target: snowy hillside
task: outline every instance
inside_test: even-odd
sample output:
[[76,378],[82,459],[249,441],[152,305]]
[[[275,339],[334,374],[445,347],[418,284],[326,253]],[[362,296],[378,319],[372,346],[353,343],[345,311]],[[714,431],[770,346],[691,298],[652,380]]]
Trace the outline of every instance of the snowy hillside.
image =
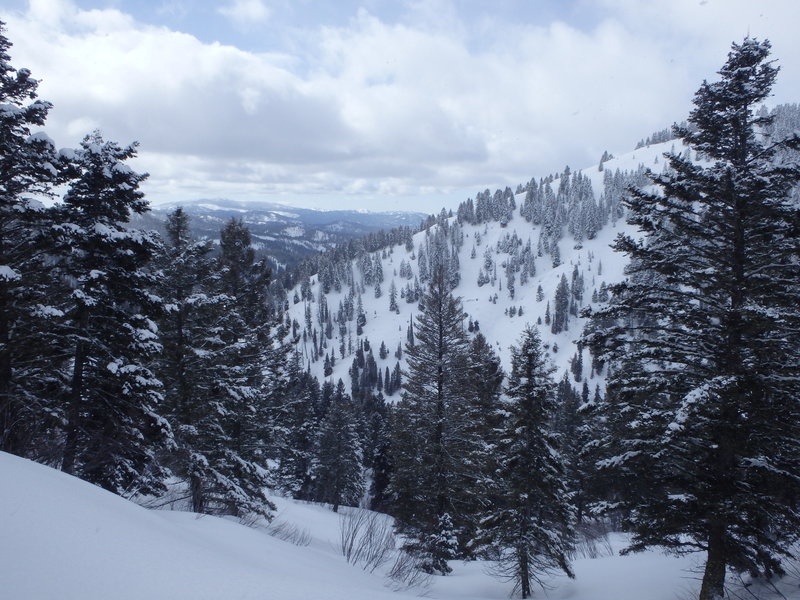
[[[305,534],[307,545],[297,545],[269,535],[268,530],[248,528],[226,519],[180,512],[148,510],[64,473],[0,452],[0,467],[6,480],[15,482],[0,489],[0,526],[4,541],[0,556],[1,597],[18,600],[79,599],[155,600],[248,599],[288,600],[313,598],[359,600],[417,597],[422,592],[434,599],[488,600],[508,598],[510,585],[486,575],[487,563],[455,563],[452,576],[434,578],[426,588],[392,592],[380,570],[371,574],[346,562],[339,550],[340,518],[327,507],[275,498],[278,509],[276,522],[292,525]],[[691,558],[677,559],[655,552],[625,557],[604,555],[594,559],[578,558],[575,563],[576,580],[554,579],[545,598],[567,600],[672,600],[696,589]],[[622,538],[611,538],[612,545],[619,546]]]
[[[577,240],[564,228],[556,247],[541,249],[546,225],[530,223],[522,214],[526,193],[519,190],[513,199],[516,206],[507,222],[459,223],[457,232],[463,239],[454,264],[459,265],[460,279],[452,293],[461,299],[466,313],[496,350],[506,369],[510,366],[510,346],[515,343],[526,324],[537,325],[558,369],[556,379],[560,379],[578,353],[575,342],[584,327],[579,309],[603,300],[605,286],[622,280],[626,260],[608,247],[620,231],[631,232],[623,217],[612,215],[592,239]],[[296,348],[316,376],[334,383],[341,378],[349,390],[351,383],[350,368],[361,341],[367,339],[381,376],[404,366],[397,348],[406,344],[409,324],[418,312],[418,302],[406,293],[410,287],[422,288],[419,259],[420,249],[429,251],[436,224],[407,241],[370,254],[372,261],[379,261],[383,279],[378,298],[374,286],[364,274],[363,259],[350,261],[338,292],[334,286],[325,293],[318,273],[287,294]],[[578,174],[591,184],[593,197],[588,201],[596,205],[603,202],[607,178],[618,172],[628,182],[647,168],[660,172],[665,162],[662,153],[684,151],[679,139],[648,146],[609,160],[572,174],[573,182]],[[564,331],[554,333],[546,314],[555,312],[554,301],[563,276],[573,290],[577,282],[580,296],[574,300]],[[514,294],[509,293],[507,263],[513,254],[527,251],[532,255],[534,275],[522,274],[520,264],[514,274]],[[583,351],[581,381],[586,382],[592,394],[603,379],[593,372],[588,351]],[[360,301],[366,320],[360,335],[357,323],[357,308],[350,306]],[[390,310],[391,290],[395,287],[397,311]],[[547,184],[554,195],[561,182],[558,178]],[[383,359],[378,352],[382,342],[389,354]],[[385,396],[397,395],[397,391],[383,388]],[[555,254],[560,254],[560,264],[553,267]],[[330,363],[330,375],[325,376],[325,362]],[[449,217],[448,225],[456,225],[457,217]],[[573,375],[573,385],[583,386]]]
[[[432,578],[425,587],[393,591],[380,568],[372,574],[346,562],[340,551],[340,517],[324,506],[273,498],[279,509],[272,530],[282,523],[301,532],[305,538],[301,546],[269,535],[269,529],[245,527],[231,520],[176,511],[148,510],[62,472],[1,452],[0,467],[6,482],[15,482],[0,489],[0,530],[4,531],[0,565],[3,598],[18,600],[88,600],[113,598],[117,600],[220,600],[284,600],[316,598],[330,600],[370,600],[425,597],[444,600],[501,600],[509,597],[510,585],[486,574],[491,565],[484,562],[454,563],[452,576]],[[560,577],[547,582],[552,588],[535,596],[557,600],[671,600],[689,596],[697,587],[694,557],[674,558],[655,551],[622,557],[604,551],[596,558],[578,557],[574,565],[576,580]],[[781,588],[786,598],[799,599],[796,580],[786,581]],[[769,590],[749,588],[761,599],[781,597]],[[623,537],[614,534],[608,544],[621,548]]]

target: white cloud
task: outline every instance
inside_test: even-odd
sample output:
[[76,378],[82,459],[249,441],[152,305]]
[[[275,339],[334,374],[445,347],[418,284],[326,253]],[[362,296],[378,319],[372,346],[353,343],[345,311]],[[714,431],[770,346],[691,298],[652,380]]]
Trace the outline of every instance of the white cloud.
[[[761,17],[743,1],[738,12],[727,13],[713,0],[704,5],[682,0],[660,5],[632,0],[607,0],[597,20],[580,25],[557,21],[535,23],[482,20],[477,26],[445,0],[439,0],[435,13],[414,2],[407,17],[390,21],[361,10],[345,26],[314,29],[295,34],[292,54],[259,54],[217,43],[204,43],[192,35],[140,23],[119,10],[81,10],[67,0],[35,0],[26,14],[7,17],[14,66],[29,66],[42,81],[40,96],[55,103],[47,129],[58,143],[72,145],[95,126],[119,142],[141,141],[141,167],[151,173],[146,190],[153,199],[206,196],[256,197],[265,193],[318,198],[348,196],[348,201],[374,208],[377,194],[394,194],[396,198],[424,197],[426,209],[437,196],[462,199],[480,189],[511,185],[561,169],[590,165],[607,149],[615,153],[628,151],[637,140],[686,116],[694,90],[722,64],[731,40],[742,39],[751,20],[759,19],[770,26],[751,34],[771,38],[783,69],[776,90],[778,101],[797,101],[800,95],[800,48],[791,29],[798,4],[764,1]],[[585,14],[601,5],[586,0]],[[437,20],[437,13],[450,15],[445,23]]]
[[243,27],[248,27],[266,21],[270,16],[270,10],[262,0],[234,0],[220,7],[218,12],[231,20],[238,26]]

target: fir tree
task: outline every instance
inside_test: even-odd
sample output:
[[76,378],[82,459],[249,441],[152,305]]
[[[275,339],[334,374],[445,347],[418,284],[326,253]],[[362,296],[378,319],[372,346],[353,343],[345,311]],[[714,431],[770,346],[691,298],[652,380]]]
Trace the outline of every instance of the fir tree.
[[423,298],[424,309],[416,319],[416,342],[406,346],[408,371],[405,380],[403,397],[397,407],[392,450],[394,469],[391,483],[394,511],[399,527],[410,537],[408,548],[427,557],[425,569],[430,571],[449,572],[446,560],[455,556],[440,543],[446,532],[436,529],[449,518],[458,526],[465,519],[464,508],[460,504],[463,465],[458,462],[463,453],[464,407],[464,382],[467,365],[467,342],[463,324],[466,317],[460,302],[451,295],[446,266],[440,264],[433,272],[430,286]]
[[63,166],[51,140],[41,133],[32,134],[31,128],[42,126],[52,105],[35,97],[38,84],[28,69],[16,69],[11,66],[8,52],[11,44],[4,34],[6,25],[0,20],[0,104],[3,108],[0,120],[0,450],[32,457],[37,437],[50,429],[46,444],[51,445],[58,434],[57,421],[63,418],[63,407],[56,401],[62,382],[53,376],[53,366],[62,352],[61,341],[56,330],[56,319],[61,314],[53,287],[55,283],[49,257],[53,252],[52,227],[54,216],[31,197],[52,195],[51,187],[63,180]]
[[342,385],[334,396],[326,415],[321,425],[313,473],[315,489],[315,500],[331,504],[333,511],[338,512],[339,505],[358,506],[364,492],[364,481],[362,465],[362,448],[357,427],[355,413],[350,398],[344,395]]
[[389,295],[389,311],[399,314],[399,309],[397,301],[397,290],[395,284],[393,279],[390,284]]
[[519,347],[512,347],[512,367],[506,390],[509,401],[505,406],[506,414],[498,450],[499,457],[497,503],[483,521],[484,542],[494,544],[499,552],[498,571],[500,575],[513,581],[524,599],[530,597],[534,582],[544,586],[544,577],[556,568],[573,577],[568,558],[572,548],[573,526],[573,511],[564,482],[564,468],[561,462],[558,439],[551,428],[556,411],[552,374],[554,370],[543,351],[537,329],[527,328],[523,334]]
[[214,461],[224,440],[210,438],[220,429],[218,406],[213,391],[216,385],[214,316],[224,310],[225,298],[210,292],[213,275],[213,260],[210,256],[211,243],[192,240],[189,230],[189,216],[180,207],[168,215],[166,227],[167,237],[164,250],[159,260],[162,271],[158,290],[167,308],[158,321],[163,351],[158,364],[158,374],[163,383],[165,415],[169,420],[175,434],[175,445],[166,462],[174,474],[188,483],[193,513],[213,512],[211,497],[215,494],[209,488],[224,475],[214,471]]
[[[255,260],[249,229],[241,220],[231,219],[220,231],[221,254],[218,258],[213,290],[226,298],[224,309],[216,320],[218,340],[214,360],[216,373],[214,389],[223,418],[221,431],[224,439],[218,470],[226,474],[226,488],[222,495],[227,506],[222,511],[239,515],[249,512],[257,512],[269,516],[272,507],[265,497],[263,489],[269,479],[267,460],[274,451],[270,446],[271,434],[270,405],[276,404],[276,398],[269,397],[276,392],[274,374],[280,371],[282,352],[273,352],[270,334],[272,320],[266,299],[266,287],[270,280],[270,271],[265,262]],[[267,377],[271,372],[273,381]]]
[[554,303],[554,307],[551,330],[553,334],[557,334],[567,329],[568,325],[570,296],[569,285],[565,275],[563,273],[561,279],[556,289]]
[[677,552],[704,551],[707,555],[700,600],[722,599],[727,569],[769,576],[783,572],[782,559],[790,555],[800,527],[796,500],[800,491],[800,410],[795,399],[800,395],[800,286],[798,208],[788,194],[800,179],[796,164],[773,162],[776,149],[800,147],[800,140],[764,139],[769,118],[754,111],[768,95],[778,70],[768,59],[770,44],[748,38],[733,47],[716,83],[704,83],[696,94],[688,128],[676,130],[693,151],[708,158],[708,164],[696,165],[683,156],[668,153],[669,172],[650,176],[656,192],[635,191],[626,204],[645,240],[621,236],[614,247],[632,257],[628,281],[614,288],[612,305],[598,312],[597,319],[611,326],[589,338],[605,358],[616,362],[604,404],[611,432],[622,434],[606,440],[606,459],[600,463],[634,493],[621,494],[620,505],[630,511],[627,524],[633,532],[632,551],[659,544]]
[[127,229],[125,225],[133,213],[140,214],[149,209],[138,184],[147,176],[135,173],[125,162],[135,156],[136,144],[126,147],[104,140],[98,131],[85,137],[71,162],[74,175],[63,201],[63,258],[58,270],[72,288],[62,307],[64,317],[62,335],[70,351],[64,374],[68,384],[64,394],[66,422],[61,468],[118,494],[135,489],[152,491],[160,488],[161,478],[155,459],[159,447],[170,440],[169,424],[160,416],[161,384],[149,367],[150,360],[161,351],[153,318],[161,307],[160,300],[149,292],[155,282],[147,268],[158,246],[156,234]]
[[504,374],[500,359],[482,333],[478,332],[469,345],[467,376],[465,381],[466,393],[464,423],[461,435],[462,445],[463,478],[460,489],[464,517],[457,533],[460,548],[469,547],[476,535],[480,517],[491,503],[491,497],[485,492],[491,488],[496,467],[497,438],[503,410],[501,397]]
[[315,454],[316,432],[318,425],[317,407],[320,395],[319,384],[315,378],[303,370],[301,356],[295,352],[289,363],[289,377],[288,386],[282,402],[275,408],[274,430],[278,464],[276,476],[279,487],[288,492],[295,498],[307,500],[311,498],[313,484],[312,473]]

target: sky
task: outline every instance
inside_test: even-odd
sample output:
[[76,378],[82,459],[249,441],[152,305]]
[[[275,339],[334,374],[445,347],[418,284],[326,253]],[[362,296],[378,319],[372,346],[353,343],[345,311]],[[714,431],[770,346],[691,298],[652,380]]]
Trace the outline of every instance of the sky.
[[632,150],[637,141],[688,116],[693,95],[704,79],[714,81],[731,45],[747,36],[771,40],[780,73],[769,104],[800,101],[800,3],[796,0],[120,0],[2,0],[0,20],[5,21],[13,67],[28,67],[40,81],[39,96],[54,103],[45,130],[59,147],[74,147],[94,128],[118,143],[140,142],[134,168],[151,174],[142,187],[152,203],[218,198],[276,202],[313,208],[436,211],[443,206],[453,207],[482,189],[512,186],[570,167],[579,169],[596,163],[605,150],[617,155]]

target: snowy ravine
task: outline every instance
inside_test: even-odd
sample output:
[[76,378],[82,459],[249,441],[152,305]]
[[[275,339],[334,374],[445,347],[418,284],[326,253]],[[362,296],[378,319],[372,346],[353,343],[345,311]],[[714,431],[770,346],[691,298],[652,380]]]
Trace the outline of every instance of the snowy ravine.
[[[553,313],[556,290],[563,275],[571,282],[576,267],[584,283],[582,308],[592,304],[593,295],[601,290],[601,286],[621,281],[627,258],[612,251],[610,244],[620,232],[633,233],[623,218],[610,221],[591,239],[583,239],[579,244],[566,230],[558,244],[561,264],[553,268],[553,257],[547,253],[537,257],[537,244],[542,228],[527,221],[520,213],[525,193],[515,195],[516,208],[507,225],[496,221],[474,225],[465,222],[460,227],[464,238],[458,257],[460,281],[452,294],[460,298],[470,319],[479,323],[480,331],[494,347],[507,371],[510,366],[510,345],[516,344],[526,324],[537,325],[557,371],[554,378],[560,379],[578,350],[575,341],[583,331],[584,319],[570,314],[567,330],[554,334],[544,320],[548,302]],[[324,354],[315,359],[313,349],[314,332],[323,337],[324,326],[319,320],[320,276],[309,277],[311,301],[301,295],[301,285],[288,292],[289,318],[296,323],[297,349],[302,355],[304,364],[321,380],[335,384],[340,377],[350,390],[350,368],[359,340],[368,340],[380,372],[392,371],[398,363],[395,353],[399,344],[405,346],[409,324],[419,311],[418,302],[409,303],[399,295],[401,290],[419,275],[418,249],[425,246],[426,231],[413,235],[413,250],[399,244],[371,254],[381,261],[383,280],[380,297],[375,297],[374,285],[363,284],[356,260],[352,265],[356,287],[363,287],[361,299],[366,320],[362,336],[357,336],[355,320],[346,323],[349,349],[341,357],[339,325],[334,318],[332,338],[327,340],[326,352],[336,354],[331,376],[324,376]],[[618,171],[631,174],[645,167],[660,173],[665,162],[663,153],[685,151],[680,139],[637,148],[630,153],[605,161],[601,171],[596,164],[579,172],[591,181],[595,200],[603,194],[605,173]],[[535,274],[523,284],[517,274],[513,300],[509,294],[503,264],[509,255],[497,250],[507,236],[516,237],[523,246],[530,242],[535,258]],[[602,388],[604,376],[592,373],[589,351],[584,349],[582,381],[586,381],[592,394],[598,385]],[[498,273],[496,280],[479,286],[477,281],[488,249]],[[330,290],[325,296],[328,310],[333,316],[350,291],[349,285],[342,285],[341,291]],[[391,282],[396,286],[398,312],[389,311]],[[389,355],[382,360],[378,351],[383,341]],[[410,267],[405,276],[401,269],[402,262]],[[542,301],[536,300],[539,285],[542,291]],[[582,383],[572,378],[572,383],[580,390]],[[307,313],[311,314],[311,329],[307,327]],[[557,178],[552,184],[553,190],[560,185]],[[397,399],[400,392],[396,392],[387,399]]]

